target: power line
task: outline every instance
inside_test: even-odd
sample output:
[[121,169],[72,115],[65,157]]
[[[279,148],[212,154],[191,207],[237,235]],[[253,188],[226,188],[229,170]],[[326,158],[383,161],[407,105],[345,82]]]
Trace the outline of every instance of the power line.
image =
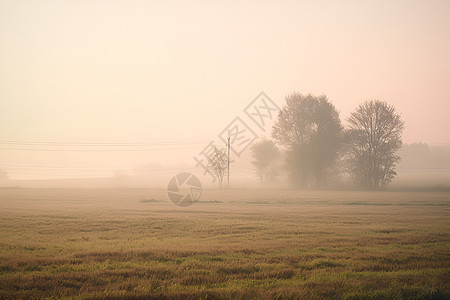
[[38,151],[61,152],[119,152],[142,151],[152,151],[171,150],[194,149],[198,147],[184,147],[162,148],[156,148],[134,149],[60,149],[38,148],[8,148],[0,147],[0,150],[15,151]]
[[138,142],[140,143],[132,142],[78,142],[56,141],[22,141],[8,140],[6,141],[0,141],[0,144],[15,145],[38,146],[84,146],[121,146],[139,146],[137,147],[146,146],[156,146],[179,145],[189,145],[205,143],[210,142],[205,140],[199,141],[200,140],[190,141],[168,141],[146,142]]
[[215,140],[196,140],[166,141],[144,142],[79,142],[57,141],[29,141],[7,140],[5,141],[0,141],[0,150],[13,151],[42,151],[59,152],[63,151],[84,152],[118,152],[141,151],[181,150],[186,149],[195,149],[199,147],[196,145],[206,144]]
[[153,139],[155,140],[139,141],[85,141],[55,140],[0,140],[0,143],[15,143],[38,144],[113,144],[111,145],[120,144],[131,144],[139,145],[162,144],[166,144],[195,143],[200,143],[209,142],[211,139],[185,139],[171,140],[169,139],[165,140],[161,140]]

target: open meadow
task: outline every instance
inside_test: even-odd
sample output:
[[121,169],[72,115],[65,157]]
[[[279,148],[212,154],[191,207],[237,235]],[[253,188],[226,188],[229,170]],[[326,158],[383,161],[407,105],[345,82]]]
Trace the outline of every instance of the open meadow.
[[437,193],[316,191],[265,190],[204,190],[199,203],[189,208],[178,208],[169,201],[165,190],[135,189],[25,189],[3,188],[0,192],[0,298],[170,298],[226,298],[249,299],[255,298],[360,299],[450,299],[450,193]]

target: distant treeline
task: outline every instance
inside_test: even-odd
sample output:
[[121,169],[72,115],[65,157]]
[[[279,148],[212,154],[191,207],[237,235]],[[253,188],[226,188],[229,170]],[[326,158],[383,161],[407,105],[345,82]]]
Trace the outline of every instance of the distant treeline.
[[410,144],[404,144],[400,150],[399,153],[401,160],[398,165],[398,169],[404,172],[421,172],[444,171],[450,171],[450,145],[430,146],[425,143],[414,143]]

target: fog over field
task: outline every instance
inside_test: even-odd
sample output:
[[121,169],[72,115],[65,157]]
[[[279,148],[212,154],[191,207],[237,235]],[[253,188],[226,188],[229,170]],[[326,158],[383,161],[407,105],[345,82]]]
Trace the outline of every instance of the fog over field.
[[209,1],[73,0],[0,0],[0,299],[30,298],[225,299],[449,299],[450,245],[450,1],[440,0]]
[[[0,6],[0,168],[12,180],[114,177],[118,175],[141,175],[146,172],[153,175],[139,186],[152,182],[161,188],[178,171],[189,171],[201,176],[203,172],[194,159],[211,141],[224,145],[219,135],[236,117],[240,117],[259,137],[272,137],[268,119],[263,130],[245,116],[244,109],[263,91],[280,109],[285,103],[285,97],[294,92],[319,96],[326,95],[336,108],[344,125],[346,120],[359,104],[368,99],[378,99],[393,105],[401,115],[405,125],[402,139],[405,144],[423,143],[448,149],[450,145],[448,112],[450,108],[450,57],[450,22],[447,17],[450,7],[448,1],[329,1],[233,2],[229,3],[193,1],[133,1],[91,1],[87,2],[69,1],[1,1]],[[232,174],[253,183],[254,173],[247,150],[241,157],[232,152]],[[23,185],[17,182],[6,184],[1,185]],[[201,181],[211,182],[207,176]]]

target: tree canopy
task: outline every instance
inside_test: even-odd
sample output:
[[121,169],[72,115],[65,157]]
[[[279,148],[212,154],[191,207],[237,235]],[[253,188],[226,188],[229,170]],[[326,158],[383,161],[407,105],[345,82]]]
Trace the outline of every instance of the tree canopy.
[[276,180],[278,168],[278,164],[282,155],[280,151],[273,141],[264,139],[252,145],[250,149],[251,150],[253,159],[252,164],[255,166],[257,174],[260,179],[262,184],[268,184],[272,183]]
[[309,187],[320,186],[326,183],[327,173],[333,166],[338,156],[338,152],[341,142],[342,127],[338,112],[332,103],[324,96],[303,95],[298,93],[294,93],[286,97],[286,103],[282,109],[273,128],[272,135],[279,145],[283,146],[286,152],[286,167],[292,182],[296,185]]
[[401,159],[396,153],[400,148],[402,144],[401,138],[404,127],[404,123],[394,107],[384,102],[377,100],[370,100],[363,103],[354,111],[348,119],[348,128],[346,131],[346,153],[348,170],[357,183],[366,188],[379,188],[389,183],[396,176],[395,165]]

